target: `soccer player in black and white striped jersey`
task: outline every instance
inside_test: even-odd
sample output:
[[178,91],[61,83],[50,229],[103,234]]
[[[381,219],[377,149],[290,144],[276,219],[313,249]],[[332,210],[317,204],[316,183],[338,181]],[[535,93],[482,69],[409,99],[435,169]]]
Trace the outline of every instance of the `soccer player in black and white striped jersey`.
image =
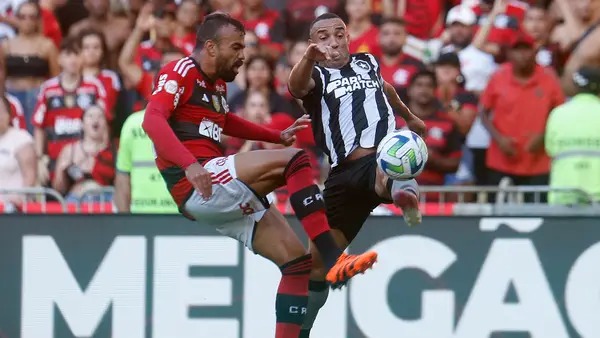
[[[324,198],[329,222],[339,244],[344,250],[354,238],[373,209],[382,203],[393,203],[402,208],[405,219],[409,225],[420,223],[421,217],[418,207],[418,187],[415,181],[395,181],[388,178],[376,165],[376,148],[385,135],[395,130],[395,112],[405,119],[409,128],[422,136],[425,131],[425,124],[404,105],[393,87],[382,79],[378,62],[370,53],[350,54],[348,47],[349,35],[344,22],[336,14],[326,13],[315,19],[311,26],[309,45],[302,60],[292,68],[288,85],[291,94],[302,101],[305,109],[311,116],[315,140],[320,147],[329,157],[332,169],[325,183]],[[309,304],[301,337],[308,337],[317,313],[327,299],[328,290],[324,282],[325,272],[319,262],[318,253],[310,243],[314,261],[309,288]]]

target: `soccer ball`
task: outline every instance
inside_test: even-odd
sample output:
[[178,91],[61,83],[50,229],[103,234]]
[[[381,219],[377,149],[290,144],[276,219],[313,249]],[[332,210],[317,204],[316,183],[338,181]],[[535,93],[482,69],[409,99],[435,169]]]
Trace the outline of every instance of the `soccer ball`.
[[423,170],[428,159],[428,154],[426,145],[422,138],[415,133],[409,130],[397,130],[384,137],[378,146],[376,158],[378,167],[393,180],[406,180],[411,179],[419,175]]

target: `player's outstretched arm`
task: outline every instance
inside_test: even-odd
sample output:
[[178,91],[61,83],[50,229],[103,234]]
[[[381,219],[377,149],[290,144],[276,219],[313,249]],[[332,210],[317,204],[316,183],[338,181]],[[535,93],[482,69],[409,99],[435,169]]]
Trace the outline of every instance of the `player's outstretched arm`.
[[312,77],[313,68],[317,62],[330,59],[330,50],[326,47],[320,47],[315,44],[310,44],[300,62],[295,65],[291,71],[288,82],[288,87],[291,94],[297,98],[301,98],[307,95],[315,86],[315,82]]
[[288,146],[292,144],[296,140],[295,135],[297,131],[307,128],[310,121],[307,115],[305,115],[298,119],[288,128],[283,131],[267,128],[244,119],[234,114],[228,113],[226,119],[223,131],[226,135],[248,140],[281,144]]
[[388,83],[384,81],[384,91],[391,105],[393,110],[399,114],[406,122],[409,129],[415,132],[420,135],[424,135],[426,130],[423,121],[413,114],[400,98],[397,93],[394,87]]

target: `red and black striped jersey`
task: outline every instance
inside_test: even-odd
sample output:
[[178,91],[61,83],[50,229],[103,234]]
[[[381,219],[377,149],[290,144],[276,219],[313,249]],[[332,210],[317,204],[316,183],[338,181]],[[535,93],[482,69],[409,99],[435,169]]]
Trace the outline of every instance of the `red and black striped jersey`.
[[[82,131],[82,118],[84,110],[93,105],[99,105],[106,108],[106,92],[100,81],[95,77],[82,77],[79,85],[74,91],[67,91],[62,87],[59,76],[46,81],[42,84],[32,119],[32,123],[35,127],[43,129],[46,135],[46,140],[47,154],[50,159],[50,170],[52,174],[55,161],[64,145],[79,139]],[[112,120],[112,114],[107,110],[107,119]]]
[[[197,63],[189,56],[165,65],[161,70],[155,80],[154,90],[149,99],[150,103],[158,103],[164,107],[169,108],[169,125],[176,137],[193,156],[200,161],[224,155],[224,148],[221,143],[221,136],[229,109],[226,99],[227,95],[225,82],[220,79],[213,82],[204,74]],[[186,178],[184,170],[177,165],[163,158],[158,154],[156,160],[157,165],[176,203],[180,205],[186,200],[192,190],[192,186]]]

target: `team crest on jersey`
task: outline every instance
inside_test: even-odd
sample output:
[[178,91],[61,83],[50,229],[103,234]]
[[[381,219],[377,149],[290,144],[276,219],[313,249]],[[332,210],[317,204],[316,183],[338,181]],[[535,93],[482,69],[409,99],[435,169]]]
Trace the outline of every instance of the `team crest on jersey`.
[[213,107],[214,107],[217,112],[221,112],[220,111],[221,106],[219,98],[217,95],[213,95],[212,98]]
[[225,91],[225,86],[223,85],[216,85],[215,87],[216,91],[224,93]]
[[83,109],[86,109],[92,105],[92,99],[87,95],[78,95],[77,98],[77,106],[78,106]]
[[367,62],[363,60],[358,60],[357,59],[356,64],[358,67],[367,71],[371,71],[371,67],[368,62]]

